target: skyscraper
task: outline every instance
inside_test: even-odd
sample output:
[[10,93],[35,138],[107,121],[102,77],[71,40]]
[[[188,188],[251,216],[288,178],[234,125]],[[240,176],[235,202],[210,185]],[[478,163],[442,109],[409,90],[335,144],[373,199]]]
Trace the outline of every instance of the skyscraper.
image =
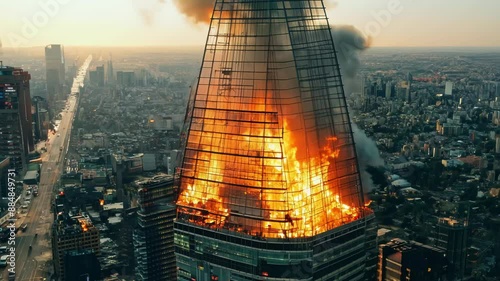
[[391,83],[390,81],[386,83],[385,95],[386,99],[390,100],[392,96],[393,88],[392,81]]
[[372,247],[375,236],[365,230],[373,221],[373,214],[363,206],[363,195],[341,76],[329,24],[322,1],[216,0],[198,83],[188,107],[186,119],[188,129],[185,135],[185,148],[180,177],[175,239],[179,280],[260,280],[264,277],[287,280],[364,280],[368,248]]
[[408,73],[407,76],[407,85],[405,99],[408,104],[412,103],[411,102],[411,89],[413,78],[412,74],[410,73]]
[[449,275],[450,280],[463,280],[465,273],[467,250],[468,234],[467,236],[468,225],[467,221],[463,221],[449,218],[440,218],[436,227],[435,238],[435,246],[446,251],[447,258],[450,264]]
[[65,74],[65,67],[64,50],[62,46],[53,44],[45,47],[46,73],[47,95],[45,98],[52,104],[58,99],[62,98],[64,88]]
[[89,71],[89,77],[90,83],[100,87],[104,86],[105,82],[105,76],[104,65],[100,66],[99,66],[93,71]]
[[108,84],[113,84],[115,80],[114,77],[114,73],[112,59],[110,54],[110,59],[107,63],[106,80]]
[[138,221],[138,227],[134,234],[135,257],[137,262],[136,269],[136,280],[141,281],[153,281],[176,280],[176,265],[174,249],[174,235],[173,222],[176,212],[175,203],[176,193],[174,187],[174,180],[172,176],[167,175],[155,177],[137,182],[139,210],[137,213]]
[[31,77],[29,73],[19,68],[4,66],[0,62],[0,155],[10,156],[12,166],[20,170],[26,167],[29,152],[34,150],[34,145],[32,125],[32,111],[30,92],[30,82]]
[[453,82],[448,81],[447,83],[446,81],[445,88],[445,96],[452,96],[453,94],[453,84],[454,86]]

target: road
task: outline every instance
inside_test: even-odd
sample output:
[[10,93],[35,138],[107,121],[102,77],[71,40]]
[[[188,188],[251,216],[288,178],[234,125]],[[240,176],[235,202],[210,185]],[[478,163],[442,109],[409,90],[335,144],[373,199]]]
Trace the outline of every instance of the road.
[[78,101],[75,92],[79,91],[78,85],[82,84],[87,69],[93,57],[89,56],[74,81],[71,94],[67,101],[68,109],[62,112],[62,119],[60,125],[56,134],[52,136],[47,145],[47,152],[42,155],[42,167],[39,186],[39,196],[33,198],[25,217],[20,219],[21,223],[26,223],[28,226],[26,232],[18,232],[16,242],[16,280],[23,281],[44,280],[45,276],[44,270],[47,264],[52,258],[51,245],[50,241],[53,218],[51,203],[53,198],[54,186],[59,179],[63,169],[65,156],[67,151],[71,132],[71,128]]

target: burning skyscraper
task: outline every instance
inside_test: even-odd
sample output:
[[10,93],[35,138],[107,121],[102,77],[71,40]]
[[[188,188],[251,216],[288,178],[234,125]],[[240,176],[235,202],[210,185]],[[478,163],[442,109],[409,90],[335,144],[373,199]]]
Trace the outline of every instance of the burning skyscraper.
[[261,280],[263,275],[271,280],[361,280],[366,279],[368,252],[376,248],[372,213],[364,207],[362,187],[340,71],[332,37],[323,2],[319,0],[280,1],[276,0],[217,0],[214,8],[198,83],[191,96],[186,117],[185,148],[181,169],[175,238],[179,280]]

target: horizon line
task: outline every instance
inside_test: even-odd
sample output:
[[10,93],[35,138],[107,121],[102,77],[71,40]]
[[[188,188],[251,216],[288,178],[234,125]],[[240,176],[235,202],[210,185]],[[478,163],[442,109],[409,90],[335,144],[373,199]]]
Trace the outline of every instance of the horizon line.
[[[6,46],[0,47],[0,50],[17,49],[42,48],[44,48],[49,45],[62,45],[65,47],[84,47],[91,48],[89,47],[110,48],[199,48],[197,47],[204,48],[204,45],[200,44],[201,45],[68,45],[60,43],[50,43],[52,44],[42,45],[25,46],[17,47],[12,47]],[[480,46],[472,46],[474,45],[466,46],[460,46],[462,45],[455,46],[451,45],[429,46],[392,46],[371,46],[366,50],[377,48],[500,48],[500,45],[496,46],[492,45]]]

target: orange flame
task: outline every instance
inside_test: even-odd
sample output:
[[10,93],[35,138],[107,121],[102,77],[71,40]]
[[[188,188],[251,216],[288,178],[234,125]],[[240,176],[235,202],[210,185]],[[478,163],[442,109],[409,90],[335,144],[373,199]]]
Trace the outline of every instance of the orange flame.
[[[210,152],[206,152],[202,149],[196,152],[198,163],[195,169],[187,172],[186,177],[194,180],[189,183],[185,182],[181,183],[181,191],[178,202],[180,212],[188,215],[190,222],[213,228],[226,228],[230,230],[242,232],[252,235],[275,238],[285,238],[308,237],[321,233],[359,218],[359,209],[343,203],[338,193],[339,185],[336,175],[335,159],[339,157],[340,150],[335,136],[327,137],[325,146],[320,150],[320,156],[301,161],[297,160],[298,146],[285,118],[280,119],[274,114],[265,114],[248,117],[257,124],[262,122],[282,124],[273,128],[260,126],[240,132],[241,128],[230,126],[217,115],[217,111],[206,109],[204,117],[213,121],[204,123],[204,132],[191,131],[189,143],[195,143],[202,147],[207,147]],[[268,108],[255,106],[255,112],[270,112]],[[214,140],[224,140],[224,147],[214,145]],[[248,223],[248,217],[254,218],[260,223]],[[230,155],[242,155],[246,153],[250,157],[239,157]]]

